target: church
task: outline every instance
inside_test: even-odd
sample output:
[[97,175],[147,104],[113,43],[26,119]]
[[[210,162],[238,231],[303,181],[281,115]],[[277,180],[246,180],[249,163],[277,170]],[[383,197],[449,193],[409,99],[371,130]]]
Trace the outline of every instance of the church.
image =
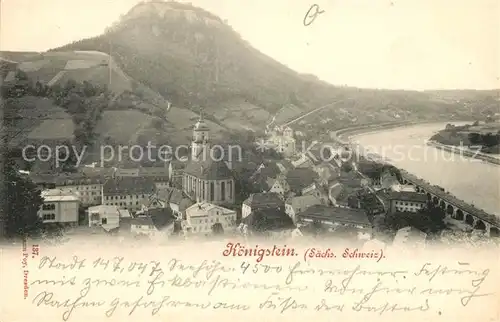
[[235,200],[235,186],[233,174],[224,160],[216,161],[210,147],[209,129],[201,116],[199,120],[195,125],[193,131],[193,138],[191,146],[191,153],[189,161],[184,171],[182,181],[183,192],[194,201],[199,202],[205,202],[222,205],[227,204],[234,204]]

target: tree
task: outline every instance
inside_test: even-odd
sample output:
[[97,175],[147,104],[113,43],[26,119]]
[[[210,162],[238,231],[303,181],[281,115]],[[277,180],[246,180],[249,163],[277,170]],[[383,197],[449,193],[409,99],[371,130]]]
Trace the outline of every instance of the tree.
[[65,150],[59,150],[58,152],[59,156],[59,160],[66,160],[61,162],[63,163],[61,164],[60,164],[62,171],[67,172],[75,172],[76,170],[76,165],[78,161],[78,159],[75,153],[73,148],[69,148],[71,147],[71,145],[69,141],[65,141],[63,145],[63,146],[67,147],[69,152],[67,154]]
[[3,211],[6,215],[5,227],[6,231],[6,236],[10,237],[30,236],[34,236],[40,233],[42,229],[42,220],[38,215],[38,211],[43,203],[40,193],[34,183],[28,179],[19,175],[15,164],[9,154],[6,155],[6,164],[4,170],[4,175],[6,187],[6,193],[0,196],[0,207],[3,207]]

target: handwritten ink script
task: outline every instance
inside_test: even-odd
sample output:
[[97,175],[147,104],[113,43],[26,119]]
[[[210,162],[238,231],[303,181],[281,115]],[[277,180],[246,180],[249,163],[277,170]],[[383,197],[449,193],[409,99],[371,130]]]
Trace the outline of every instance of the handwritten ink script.
[[309,9],[305,15],[303,20],[303,24],[304,26],[308,26],[312,24],[316,19],[319,15],[323,14],[325,11],[320,9],[319,5],[315,4],[313,4]]
[[75,255],[71,257],[41,256],[37,268],[30,271],[31,275],[29,304],[40,314],[46,310],[57,313],[64,322],[90,313],[83,311],[93,311],[94,316],[120,319],[124,316],[171,316],[172,312],[230,311],[255,316],[259,314],[297,314],[307,312],[328,316],[335,314],[370,314],[375,317],[390,314],[422,315],[453,314],[466,311],[472,306],[483,305],[488,306],[484,299],[496,300],[491,285],[498,285],[490,275],[490,269],[456,261],[450,264],[423,262],[410,265],[383,265],[379,263],[338,261],[333,265],[326,261],[308,262],[292,259],[277,264],[237,260],[221,260],[174,258],[154,258],[138,260],[121,256],[106,256],[86,257]]

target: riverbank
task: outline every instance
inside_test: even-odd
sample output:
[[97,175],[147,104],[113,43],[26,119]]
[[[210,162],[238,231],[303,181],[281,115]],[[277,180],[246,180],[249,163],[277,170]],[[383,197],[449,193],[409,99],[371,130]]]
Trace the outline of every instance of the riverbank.
[[484,161],[488,163],[496,165],[500,165],[500,159],[490,155],[476,151],[473,151],[467,148],[462,148],[455,146],[446,145],[433,140],[429,140],[426,144],[435,148],[443,150],[452,153],[454,153],[468,157]]
[[[365,125],[360,126],[350,127],[331,132],[331,137],[336,141],[341,144],[348,144],[352,143],[349,140],[354,136],[364,134],[375,133],[392,129],[399,128],[409,127],[418,125],[431,124],[439,124],[447,122],[445,121],[403,121],[399,122],[378,123]],[[464,122],[466,121],[453,121],[453,123]]]
[[349,138],[352,136],[357,134],[368,133],[385,130],[392,128],[402,127],[410,125],[417,124],[417,122],[391,122],[389,123],[380,123],[364,125],[352,127],[349,127],[335,131],[331,132],[330,137],[336,141],[341,144],[349,144]]

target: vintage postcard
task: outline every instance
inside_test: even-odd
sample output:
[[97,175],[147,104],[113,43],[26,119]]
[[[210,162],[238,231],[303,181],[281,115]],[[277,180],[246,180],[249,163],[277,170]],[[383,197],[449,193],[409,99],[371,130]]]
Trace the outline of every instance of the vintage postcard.
[[121,321],[463,321],[500,322],[500,2],[496,0],[194,0],[0,0],[0,322]]

